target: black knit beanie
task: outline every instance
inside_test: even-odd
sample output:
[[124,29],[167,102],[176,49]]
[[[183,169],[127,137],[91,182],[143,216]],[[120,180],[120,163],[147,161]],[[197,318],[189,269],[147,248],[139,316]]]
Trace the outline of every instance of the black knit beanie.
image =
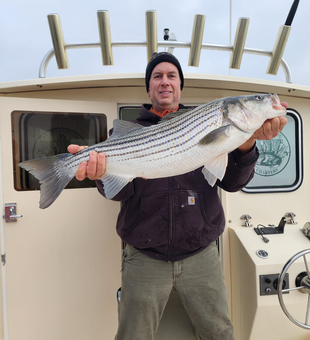
[[181,82],[181,90],[183,89],[184,83],[184,79],[182,69],[180,64],[178,60],[173,54],[166,52],[161,52],[159,53],[154,53],[151,58],[146,68],[145,79],[146,91],[148,92],[149,87],[149,83],[152,72],[156,65],[157,65],[162,62],[169,62],[173,64],[177,67],[179,74]]

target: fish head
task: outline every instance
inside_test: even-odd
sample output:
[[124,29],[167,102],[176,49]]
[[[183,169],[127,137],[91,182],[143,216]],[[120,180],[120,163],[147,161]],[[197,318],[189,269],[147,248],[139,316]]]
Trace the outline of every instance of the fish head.
[[258,94],[252,95],[226,98],[223,103],[224,111],[224,117],[234,125],[244,132],[253,133],[259,128],[260,128],[267,119],[271,119],[277,117],[286,115],[286,109],[281,103],[277,94]]

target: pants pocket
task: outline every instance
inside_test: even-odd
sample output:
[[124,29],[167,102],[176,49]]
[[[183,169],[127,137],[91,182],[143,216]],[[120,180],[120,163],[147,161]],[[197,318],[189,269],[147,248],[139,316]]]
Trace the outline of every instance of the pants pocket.
[[130,261],[133,257],[137,256],[137,255],[141,252],[132,246],[128,244],[127,243],[123,251],[123,261],[126,262]]

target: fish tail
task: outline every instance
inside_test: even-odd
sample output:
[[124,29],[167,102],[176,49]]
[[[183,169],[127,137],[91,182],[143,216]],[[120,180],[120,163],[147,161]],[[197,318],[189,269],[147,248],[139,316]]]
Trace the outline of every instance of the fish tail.
[[67,158],[73,155],[66,153],[54,156],[25,161],[17,164],[22,168],[31,173],[34,177],[38,179],[40,183],[40,208],[44,209],[50,206],[57,198],[70,181],[75,175],[75,170],[69,168],[64,164]]

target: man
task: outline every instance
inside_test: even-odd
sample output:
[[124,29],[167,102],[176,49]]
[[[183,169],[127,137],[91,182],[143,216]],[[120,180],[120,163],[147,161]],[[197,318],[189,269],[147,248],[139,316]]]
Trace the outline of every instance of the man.
[[[136,178],[119,192],[112,200],[123,202],[117,223],[117,232],[126,244],[122,274],[122,288],[119,309],[119,327],[115,340],[149,340],[154,339],[160,320],[172,289],[176,289],[201,340],[234,340],[233,327],[229,317],[226,291],[215,241],[223,232],[225,224],[223,209],[217,193],[217,186],[231,192],[240,190],[250,181],[254,173],[254,167],[258,157],[258,151],[255,145],[256,139],[271,139],[281,131],[286,123],[286,118],[282,117],[267,121],[248,141],[230,154],[226,173],[222,181],[218,181],[214,187],[209,186],[200,169],[175,177],[147,180]],[[183,73],[178,60],[171,54],[164,52],[153,55],[146,69],[145,83],[152,105],[143,104],[136,122],[146,127],[155,124],[167,113],[176,111],[184,107],[179,103],[184,83]],[[105,155],[92,153],[88,163],[81,164],[76,174],[77,179],[82,180],[86,177],[97,180],[98,189],[103,196],[104,189],[100,180],[105,171]],[[78,146],[72,145],[67,149],[73,153],[79,150]],[[287,108],[286,103],[281,104]]]

